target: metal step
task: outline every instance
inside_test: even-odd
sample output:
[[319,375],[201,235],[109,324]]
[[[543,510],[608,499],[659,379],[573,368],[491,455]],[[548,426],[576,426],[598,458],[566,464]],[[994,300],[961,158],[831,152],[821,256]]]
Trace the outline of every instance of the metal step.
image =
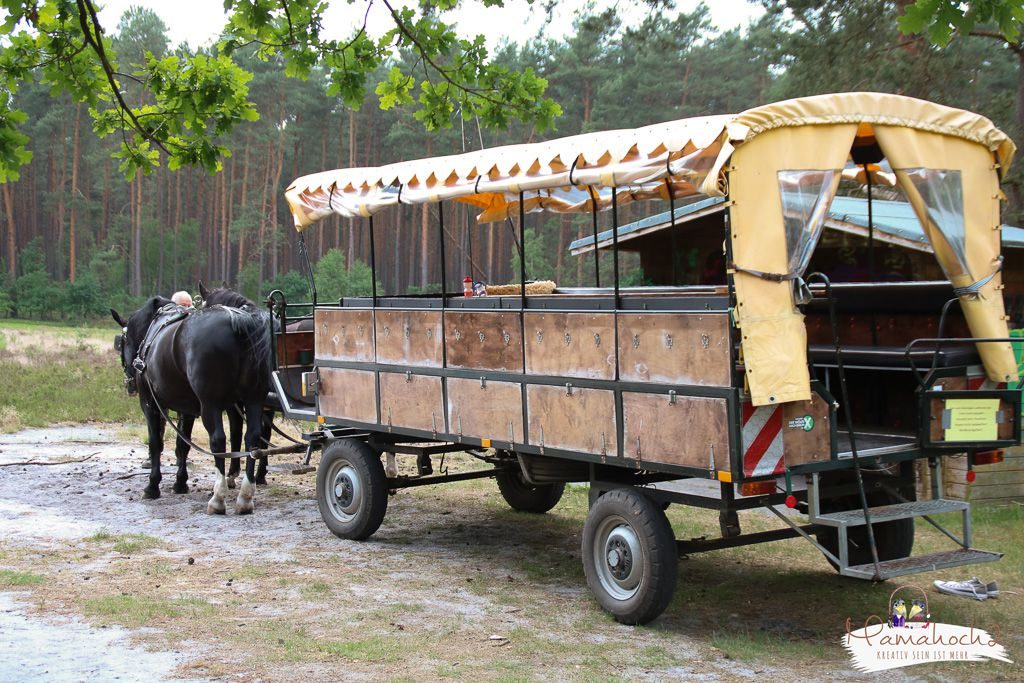
[[[974,549],[960,549],[879,562],[881,580],[900,576],[952,567],[998,561],[1004,554]],[[869,580],[875,579],[875,568],[874,563],[845,567],[840,573],[845,576]]]
[[[947,512],[961,512],[969,509],[969,503],[962,501],[958,501],[943,499],[931,499],[868,508],[872,524],[916,517],[936,515]],[[865,525],[865,517],[863,509],[857,508],[851,510],[822,514],[809,519],[813,523],[829,527],[856,526]]]

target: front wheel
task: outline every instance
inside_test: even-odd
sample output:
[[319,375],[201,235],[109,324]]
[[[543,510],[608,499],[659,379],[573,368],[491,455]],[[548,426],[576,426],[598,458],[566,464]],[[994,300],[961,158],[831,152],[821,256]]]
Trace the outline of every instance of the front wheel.
[[532,485],[525,481],[521,473],[515,469],[505,469],[499,471],[495,477],[500,492],[505,500],[514,510],[539,514],[548,512],[559,502],[564,492],[565,484],[559,483]]
[[619,622],[632,625],[647,623],[659,616],[669,604],[677,583],[677,551],[674,535],[663,510],[648,497],[632,489],[616,489],[601,496],[590,509],[583,531],[582,556],[587,582],[598,601]]
[[386,477],[379,455],[365,443],[351,439],[342,439],[333,442],[324,449],[317,475],[317,501],[322,518],[331,532],[342,538],[353,540],[363,540],[372,535],[379,527],[385,515],[388,495]]

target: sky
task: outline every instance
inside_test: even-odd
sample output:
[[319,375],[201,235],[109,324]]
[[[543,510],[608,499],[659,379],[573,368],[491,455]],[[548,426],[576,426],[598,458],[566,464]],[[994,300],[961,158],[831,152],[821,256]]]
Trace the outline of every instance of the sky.
[[[113,32],[122,13],[130,6],[143,6],[154,10],[168,26],[171,46],[186,42],[193,48],[213,42],[224,24],[223,6],[219,0],[107,0],[100,12],[100,20],[108,32]],[[467,34],[484,34],[493,49],[504,36],[515,42],[522,42],[535,36],[543,25],[543,11],[522,0],[507,0],[504,8],[484,8],[480,2],[467,2],[453,14],[460,28]],[[341,39],[350,35],[354,26],[362,23],[367,2],[358,0],[351,4],[342,0],[337,0],[331,4],[325,17],[325,30],[327,37]],[[723,30],[744,26],[764,11],[746,0],[709,0],[711,22]],[[554,21],[545,34],[552,38],[561,38],[570,31],[573,18],[587,4],[582,0],[557,3]],[[369,11],[368,24],[371,33],[379,35],[391,27],[386,9],[381,2],[375,2]],[[690,11],[699,4],[699,0],[677,0],[680,10]],[[642,10],[634,10],[626,15],[626,23],[642,18]],[[604,7],[614,3],[607,0],[594,0],[597,7]]]

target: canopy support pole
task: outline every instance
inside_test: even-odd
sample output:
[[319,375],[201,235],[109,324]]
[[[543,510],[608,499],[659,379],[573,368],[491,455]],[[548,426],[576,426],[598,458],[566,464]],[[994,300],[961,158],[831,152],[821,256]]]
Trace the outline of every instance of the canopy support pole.
[[666,186],[670,207],[670,241],[671,263],[671,269],[672,285],[679,285],[677,274],[677,259],[678,261],[677,246],[676,223],[674,192],[669,178],[666,178]]
[[375,252],[374,225],[373,216],[368,216],[369,232],[370,266],[371,270],[371,285],[372,305],[376,308],[377,302],[376,264]]
[[299,245],[300,253],[302,257],[306,272],[312,297],[312,304],[314,308],[317,304],[317,292],[313,275],[313,270],[310,262],[304,234],[305,233],[299,232]]
[[619,267],[618,244],[618,217],[617,194],[617,187],[613,187],[612,198],[612,240],[613,262],[614,303],[614,307],[617,311],[620,306],[620,284]]
[[[868,224],[868,253],[867,264],[868,274],[867,278],[868,282],[874,282],[875,277],[874,256],[874,236],[873,213],[872,188],[872,179],[868,164],[864,164],[867,194]],[[877,320],[874,312],[871,313],[871,337],[873,346],[877,346],[878,342],[877,327]]]
[[519,195],[519,235],[518,246],[520,266],[521,296],[521,308],[524,312],[526,308],[526,277],[525,254],[525,211],[523,202],[524,198],[524,193],[520,190]]
[[592,187],[588,186],[588,190],[591,196],[592,206],[592,224],[594,243],[594,249],[595,287],[600,288],[600,255],[598,237],[598,207],[596,198]]
[[441,288],[441,306],[443,310],[446,306],[446,263],[445,236],[443,202],[438,202],[439,245],[440,270]]

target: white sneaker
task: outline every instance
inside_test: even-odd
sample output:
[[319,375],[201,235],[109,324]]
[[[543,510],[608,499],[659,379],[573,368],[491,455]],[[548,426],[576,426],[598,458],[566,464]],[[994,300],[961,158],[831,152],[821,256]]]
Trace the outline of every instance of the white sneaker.
[[973,598],[979,601],[998,597],[999,591],[996,582],[984,583],[977,577],[973,577],[969,580],[961,581],[943,581],[935,580],[933,583],[937,590],[947,594]]

